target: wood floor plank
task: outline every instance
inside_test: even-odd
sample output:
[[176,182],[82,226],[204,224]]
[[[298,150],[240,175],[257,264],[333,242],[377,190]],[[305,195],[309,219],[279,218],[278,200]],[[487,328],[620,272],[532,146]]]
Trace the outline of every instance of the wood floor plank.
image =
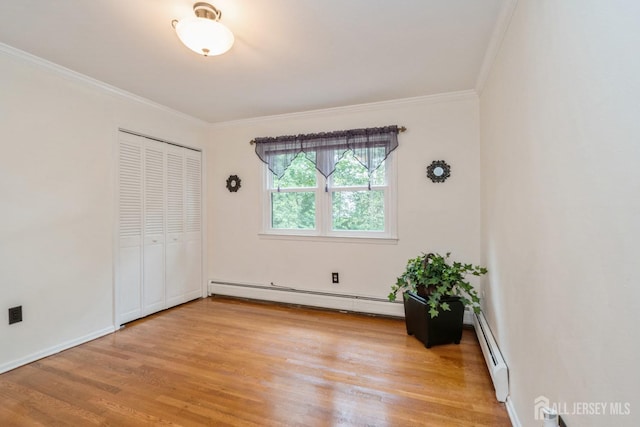
[[416,338],[407,336],[403,320],[212,297],[184,305],[132,323],[115,333],[0,375],[0,426],[103,425],[126,426],[151,425],[202,426],[510,426],[504,404],[498,404],[474,331],[465,330],[461,344],[425,348]]

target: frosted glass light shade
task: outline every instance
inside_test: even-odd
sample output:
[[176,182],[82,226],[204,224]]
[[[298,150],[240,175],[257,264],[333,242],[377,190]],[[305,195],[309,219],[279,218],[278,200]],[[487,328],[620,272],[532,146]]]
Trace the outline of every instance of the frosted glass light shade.
[[196,17],[190,17],[180,20],[174,27],[179,38],[185,46],[197,53],[206,56],[213,56],[222,54],[228,51],[232,46],[234,42],[234,35],[227,27],[220,23],[211,19]]

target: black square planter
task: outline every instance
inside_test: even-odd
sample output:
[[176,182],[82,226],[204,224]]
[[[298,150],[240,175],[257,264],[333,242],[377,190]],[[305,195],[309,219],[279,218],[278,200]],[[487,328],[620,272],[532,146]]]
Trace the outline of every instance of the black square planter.
[[407,333],[413,335],[419,340],[428,348],[434,345],[447,344],[452,343],[459,344],[462,336],[462,332],[464,313],[464,305],[458,297],[443,298],[442,301],[446,301],[449,305],[451,309],[450,311],[440,311],[437,317],[431,318],[429,314],[429,307],[425,299],[412,292],[405,292],[404,304]]

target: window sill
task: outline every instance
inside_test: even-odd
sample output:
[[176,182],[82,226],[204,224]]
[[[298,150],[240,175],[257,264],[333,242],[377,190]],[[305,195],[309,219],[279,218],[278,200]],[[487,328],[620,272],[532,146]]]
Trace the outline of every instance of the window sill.
[[398,243],[399,238],[377,237],[367,237],[345,236],[328,236],[312,235],[290,234],[280,234],[263,232],[258,234],[259,238],[270,240],[281,240],[304,241],[339,243],[372,244],[395,245]]

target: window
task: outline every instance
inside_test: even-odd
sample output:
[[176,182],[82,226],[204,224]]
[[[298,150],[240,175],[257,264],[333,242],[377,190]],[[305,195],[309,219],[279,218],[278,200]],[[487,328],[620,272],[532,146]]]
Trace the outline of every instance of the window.
[[316,230],[316,213],[317,173],[312,163],[304,155],[297,155],[281,179],[277,179],[267,168],[267,172],[270,177],[269,193],[270,207],[270,228],[278,230],[294,229],[303,230]]
[[265,160],[264,230],[266,234],[301,235],[338,237],[395,238],[395,171],[390,147],[385,138],[368,138],[366,143],[347,143],[343,141],[327,140],[326,136],[332,134],[322,134],[324,138],[321,144],[298,145],[298,140],[295,144],[274,145],[256,150],[261,159]]

